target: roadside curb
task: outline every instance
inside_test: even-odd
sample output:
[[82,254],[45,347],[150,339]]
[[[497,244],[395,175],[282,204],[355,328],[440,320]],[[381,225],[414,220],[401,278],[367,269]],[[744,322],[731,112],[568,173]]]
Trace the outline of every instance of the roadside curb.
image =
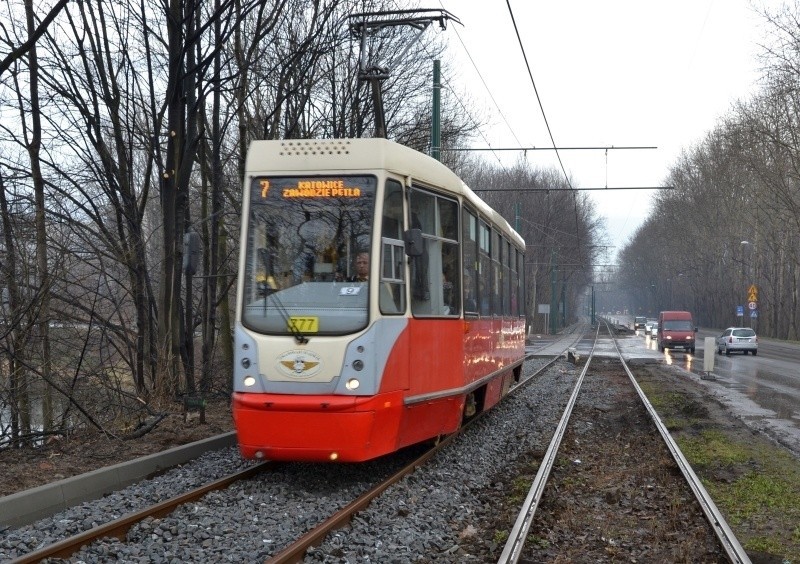
[[198,457],[209,451],[225,448],[236,444],[236,432],[232,431],[224,434],[190,443],[161,452],[85,473],[0,498],[0,527],[25,525],[86,501],[95,499],[177,465]]

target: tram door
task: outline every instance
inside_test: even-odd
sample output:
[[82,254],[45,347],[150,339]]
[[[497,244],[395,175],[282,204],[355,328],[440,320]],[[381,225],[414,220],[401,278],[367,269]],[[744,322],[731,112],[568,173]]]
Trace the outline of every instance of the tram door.
[[463,378],[463,325],[461,321],[460,286],[460,249],[459,242],[458,201],[446,196],[418,188],[412,188],[409,199],[409,227],[421,230],[424,251],[418,256],[409,258],[409,291],[411,310],[412,366],[421,365],[424,358],[426,375],[421,385],[425,389],[436,390],[459,385]]

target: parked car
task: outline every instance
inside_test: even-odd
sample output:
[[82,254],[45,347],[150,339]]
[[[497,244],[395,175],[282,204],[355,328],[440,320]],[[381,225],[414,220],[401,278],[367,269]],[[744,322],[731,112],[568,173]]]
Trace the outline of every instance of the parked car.
[[743,327],[729,327],[716,339],[718,355],[724,353],[729,356],[731,352],[741,352],[745,355],[749,352],[757,356],[758,344],[758,339],[754,329]]

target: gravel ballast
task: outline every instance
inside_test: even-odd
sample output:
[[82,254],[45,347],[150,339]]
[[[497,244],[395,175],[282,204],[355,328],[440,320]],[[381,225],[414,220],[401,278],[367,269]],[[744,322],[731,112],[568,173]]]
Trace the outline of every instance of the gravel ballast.
[[[516,394],[507,398],[438,456],[393,487],[354,519],[350,528],[333,533],[324,544],[307,554],[306,562],[367,562],[471,561],[459,546],[469,537],[476,514],[490,510],[476,495],[499,470],[507,466],[525,451],[545,450],[577,376],[573,365],[560,362]],[[362,464],[334,465],[287,464],[276,472],[269,472],[208,495],[200,502],[188,504],[162,519],[150,519],[131,529],[126,543],[109,538],[82,550],[69,561],[184,562],[246,562],[262,560],[275,554],[305,531],[351,501],[381,477],[388,475],[414,453],[410,452]],[[246,466],[235,447],[209,453],[186,465],[97,500],[88,502],[27,526],[1,532],[0,560],[9,561],[50,543],[180,493]],[[525,363],[524,376],[528,376],[544,363],[539,359]]]

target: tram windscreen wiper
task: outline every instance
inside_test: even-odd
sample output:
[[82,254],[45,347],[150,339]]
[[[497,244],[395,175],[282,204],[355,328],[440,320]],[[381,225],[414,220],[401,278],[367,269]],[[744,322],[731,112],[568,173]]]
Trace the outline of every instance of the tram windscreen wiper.
[[270,298],[271,298],[276,308],[280,314],[288,329],[292,334],[298,344],[308,344],[308,338],[300,330],[291,319],[290,315],[278,296],[277,297],[278,292],[273,292],[265,298],[265,305]]

